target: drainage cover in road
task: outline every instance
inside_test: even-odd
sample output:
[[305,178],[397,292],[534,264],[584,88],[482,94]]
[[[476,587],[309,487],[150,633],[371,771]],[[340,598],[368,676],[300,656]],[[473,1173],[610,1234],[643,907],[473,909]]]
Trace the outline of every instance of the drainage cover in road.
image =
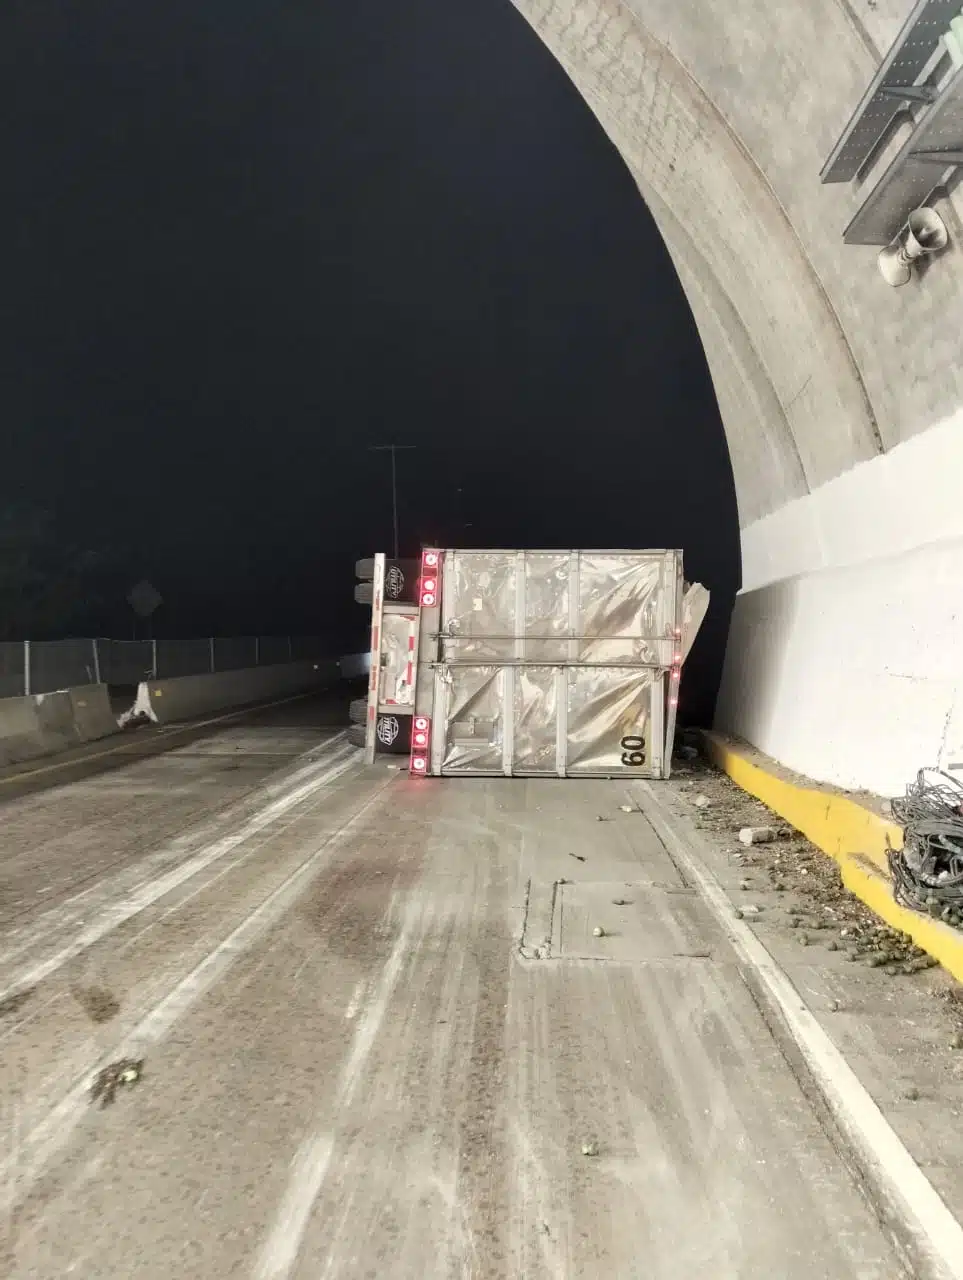
[[706,958],[718,952],[722,940],[707,908],[696,892],[688,889],[655,886],[649,883],[604,882],[600,883],[567,883],[558,886],[553,934],[553,954],[561,958],[581,958],[635,962],[674,957]]

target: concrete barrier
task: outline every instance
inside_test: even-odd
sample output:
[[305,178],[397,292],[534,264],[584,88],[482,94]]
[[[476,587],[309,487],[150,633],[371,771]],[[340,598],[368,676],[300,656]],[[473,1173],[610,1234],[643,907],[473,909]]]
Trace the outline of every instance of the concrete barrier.
[[340,677],[336,660],[321,660],[316,662],[289,663],[145,682],[140,685],[134,707],[121,718],[122,724],[145,717],[159,724],[188,720],[210,713],[321,689],[334,683]]
[[341,678],[347,680],[359,679],[369,675],[371,664],[371,655],[369,650],[362,653],[345,655],[340,658],[338,664],[340,671]]
[[102,738],[118,731],[118,724],[110,709],[107,687],[103,685],[88,685],[62,691],[0,700],[0,767],[51,754]]

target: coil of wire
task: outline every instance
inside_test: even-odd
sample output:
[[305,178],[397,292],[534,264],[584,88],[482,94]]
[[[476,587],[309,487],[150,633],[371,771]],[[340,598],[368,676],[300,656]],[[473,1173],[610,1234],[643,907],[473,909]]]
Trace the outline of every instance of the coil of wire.
[[889,849],[889,864],[896,900],[904,905],[928,914],[958,928],[963,926],[963,786],[947,774],[934,769],[919,770],[916,781],[907,786],[905,796],[892,802],[893,817],[904,827],[904,841],[902,850]]

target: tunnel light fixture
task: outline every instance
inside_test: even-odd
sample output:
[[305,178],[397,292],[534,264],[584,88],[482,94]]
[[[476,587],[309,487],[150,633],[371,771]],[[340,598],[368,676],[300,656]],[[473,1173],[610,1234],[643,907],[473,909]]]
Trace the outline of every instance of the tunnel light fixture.
[[944,222],[935,210],[924,207],[913,211],[898,234],[878,255],[878,267],[885,281],[893,287],[899,287],[909,282],[912,276],[914,263],[946,247],[948,240],[948,233]]

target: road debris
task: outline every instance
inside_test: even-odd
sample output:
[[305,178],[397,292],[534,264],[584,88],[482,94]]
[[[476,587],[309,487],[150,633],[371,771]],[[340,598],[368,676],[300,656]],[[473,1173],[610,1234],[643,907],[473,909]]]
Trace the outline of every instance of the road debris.
[[587,861],[585,855],[579,855],[570,851],[568,856],[569,856],[578,861],[583,862]]
[[621,812],[626,813],[630,813],[637,812],[637,809],[631,805],[625,804],[620,806]]
[[693,799],[693,803],[700,809],[704,809],[710,806],[711,802],[710,798],[705,795],[700,793]]
[[605,931],[601,926],[594,927],[592,932],[594,937],[599,938],[606,936]]
[[134,1085],[141,1079],[143,1073],[144,1059],[125,1058],[107,1065],[99,1071],[91,1085],[90,1092],[90,1102],[100,1102],[101,1109],[114,1102],[118,1088]]
[[767,826],[765,827],[745,827],[740,829],[738,833],[738,839],[744,846],[749,846],[774,842],[782,836],[779,828]]
[[919,770],[916,781],[907,786],[905,797],[892,800],[893,816],[904,828],[903,849],[890,848],[888,857],[896,901],[956,928],[963,928],[963,785],[947,774],[934,770]]
[[581,1151],[583,1156],[588,1157],[595,1157],[599,1155],[600,1148],[597,1141],[592,1140],[582,1144]]

